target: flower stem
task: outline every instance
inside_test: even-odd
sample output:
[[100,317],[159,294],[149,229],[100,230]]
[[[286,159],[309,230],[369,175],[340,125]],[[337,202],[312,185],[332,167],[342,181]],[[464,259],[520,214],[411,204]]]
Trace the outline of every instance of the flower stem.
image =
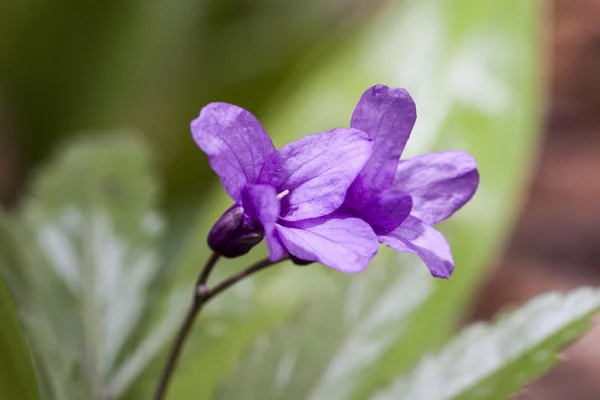
[[195,297],[197,297],[198,292],[201,287],[205,287],[209,277],[214,267],[219,260],[220,256],[217,252],[213,252],[210,257],[205,266],[202,270],[196,282],[196,288]]
[[170,352],[159,381],[155,391],[154,400],[163,400],[169,383],[173,374],[183,346],[191,331],[195,320],[206,303],[219,294],[243,279],[261,270],[286,260],[287,258],[272,263],[268,258],[259,261],[238,273],[226,279],[210,290],[207,289],[206,284],[211,271],[219,258],[218,254],[214,253],[211,257],[202,271],[196,283],[194,296],[185,318],[179,330]]
[[280,263],[289,259],[286,257],[278,261],[272,262],[267,258],[259,261],[249,267],[234,275],[226,279],[210,290],[206,293],[203,299],[203,304],[207,303],[210,300],[236,283],[249,276],[257,272],[266,268]]
[[194,291],[192,302],[188,310],[184,320],[178,332],[161,375],[161,377],[156,388],[154,398],[156,400],[162,400],[165,396],[168,385],[175,368],[185,341],[191,331],[195,320],[203,304],[203,297],[209,276],[220,257],[219,253],[213,252],[198,277]]
[[164,398],[169,383],[176,366],[177,362],[186,339],[191,331],[194,322],[203,304],[195,297],[192,304],[189,309],[182,325],[179,330],[175,341],[170,352],[168,360],[164,367],[160,380],[155,391],[154,400],[161,400]]

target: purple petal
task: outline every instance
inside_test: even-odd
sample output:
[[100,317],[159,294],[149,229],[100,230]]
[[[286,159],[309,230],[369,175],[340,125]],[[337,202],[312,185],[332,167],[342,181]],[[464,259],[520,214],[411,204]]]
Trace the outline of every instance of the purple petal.
[[277,194],[275,189],[268,185],[247,185],[242,191],[242,205],[246,214],[253,218],[257,219],[263,227],[271,260],[276,261],[284,257],[286,253],[275,230],[275,226],[280,214],[280,202],[277,198]]
[[392,88],[382,85],[376,85],[367,90],[362,96],[355,109],[351,121],[351,127],[367,133],[374,141],[373,154],[359,175],[350,192],[350,199],[354,202],[370,202],[376,194],[388,188],[392,185],[400,157],[404,149],[416,120],[416,105],[406,90],[397,88]]
[[409,216],[402,224],[402,225],[391,232],[379,235],[379,239],[390,247],[400,252],[415,253],[422,259],[434,277],[445,278],[449,278],[454,268],[454,262],[449,245],[442,234],[438,231],[415,217]]
[[257,182],[274,186],[280,194],[289,189],[289,194],[282,198],[282,218],[292,221],[323,216],[335,211],[343,202],[348,188],[371,155],[372,143],[365,134],[356,129],[336,129],[326,132],[310,135],[289,144],[277,151],[265,164]]
[[349,213],[362,219],[368,223],[373,227],[386,231],[391,231],[401,225],[404,220],[408,217],[411,212],[412,203],[412,199],[410,195],[394,189],[390,189],[385,191],[371,202],[363,205],[360,209],[354,209]]
[[470,154],[460,151],[445,151],[447,152],[430,153],[405,161],[401,161],[398,167],[394,184],[394,188],[411,194],[413,201],[413,207],[411,214],[429,225],[434,225],[441,221],[446,219],[459,209],[473,197],[479,183],[479,175],[476,162]]
[[360,219],[338,214],[338,215],[293,222],[282,225],[277,225],[277,230],[283,243],[291,254],[303,260],[319,262],[327,266],[346,273],[356,273],[365,269],[378,250],[378,239],[369,225]]
[[192,121],[191,126],[193,137],[199,147],[208,155],[209,163],[219,177],[227,193],[238,203],[241,199],[241,191],[247,183],[255,183],[265,160],[275,153],[275,148],[271,140],[257,119],[249,112],[239,107],[224,103],[210,103],[201,110],[199,117]]
[[284,246],[279,233],[276,229],[272,236],[266,238],[269,252],[269,257],[270,261],[275,262],[280,260],[285,257],[288,253]]

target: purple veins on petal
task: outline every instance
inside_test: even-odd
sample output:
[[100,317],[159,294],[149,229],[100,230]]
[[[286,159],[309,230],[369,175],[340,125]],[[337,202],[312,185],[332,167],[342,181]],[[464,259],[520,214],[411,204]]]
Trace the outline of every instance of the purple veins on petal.
[[415,253],[422,259],[434,277],[445,278],[449,278],[454,268],[454,263],[449,244],[441,233],[434,228],[426,224],[415,217],[409,216],[401,225],[393,231],[379,236],[380,240],[391,248],[401,252]]
[[360,272],[366,268],[369,262],[375,255],[378,249],[378,241],[376,235],[368,224],[360,219],[344,215],[337,215],[291,222],[284,222],[276,228],[284,245],[293,256],[305,261],[315,261],[340,271],[350,273]]
[[224,103],[210,103],[202,109],[199,116],[191,122],[191,128],[193,137],[199,147],[207,154],[211,167],[219,177],[225,189],[232,199],[237,202],[241,202],[241,191],[247,183],[255,183],[257,178],[264,163],[276,150],[270,138],[254,115],[239,107]]
[[245,189],[242,193],[242,202],[244,209],[249,216],[258,220],[262,226],[264,230],[271,261],[277,261],[284,257],[286,253],[275,229],[281,210],[280,197],[272,186],[266,185],[247,185]]
[[431,226],[449,217],[471,199],[480,183],[475,159],[465,152],[451,151],[427,154],[404,161],[399,161],[416,120],[416,105],[406,90],[377,85],[364,92],[354,111],[349,128],[341,128],[308,136],[291,143],[276,151],[270,139],[256,118],[242,108],[222,103],[214,103],[206,106],[192,123],[192,132],[197,144],[208,156],[210,164],[236,205],[224,215],[211,232],[213,239],[248,234],[248,229],[266,237],[270,259],[275,261],[289,255],[303,262],[319,262],[340,271],[351,273],[362,271],[377,252],[378,243],[382,242],[398,251],[414,253],[421,257],[434,276],[448,278],[454,269],[454,264],[450,248],[443,235]]
[[472,156],[465,152],[459,151],[443,151],[445,152],[430,153],[400,162],[395,176],[394,188],[411,194],[413,201],[413,210],[411,214],[430,225],[434,225],[448,218],[472,198],[479,184],[479,175],[476,162]]
[[406,161],[400,161],[400,156],[408,140],[416,119],[416,107],[409,94],[403,89],[395,89],[379,84],[368,89],[361,98],[352,116],[351,127],[362,130],[374,140],[373,153],[351,186],[340,211],[362,219],[369,224],[378,236],[379,241],[398,251],[414,253],[421,257],[434,276],[448,278],[453,270],[454,264],[450,248],[443,235],[431,226],[448,218],[472,198],[479,184],[479,175],[475,160],[469,154],[459,151],[450,151],[426,154]]
[[272,185],[279,191],[289,190],[289,195],[282,199],[282,218],[291,221],[323,216],[335,211],[343,202],[349,186],[354,180],[371,154],[372,142],[364,133],[354,129],[335,129],[330,131],[310,135],[288,144],[276,152],[265,164],[258,179],[258,183]]
[[354,111],[351,121],[351,127],[363,131],[374,140],[373,153],[367,162],[349,191],[349,197],[357,201],[371,202],[377,193],[390,187],[394,179],[399,160],[409,138],[412,129],[416,121],[416,107],[414,101],[405,89],[392,88],[382,85],[375,85],[364,92]]
[[254,116],[241,108],[223,103],[213,103],[202,109],[200,116],[190,124],[196,144],[208,155],[210,165],[218,175],[227,192],[236,203],[215,225],[209,235],[209,243],[213,249],[233,257],[248,251],[256,242],[249,247],[231,246],[235,244],[247,245],[245,240],[250,236],[266,238],[270,260],[277,261],[289,254],[304,262],[318,261],[333,268],[348,272],[356,272],[365,268],[377,251],[378,241],[373,229],[361,219],[348,216],[329,216],[343,203],[347,190],[372,154],[373,142],[368,135],[358,129],[344,128],[311,135],[291,143],[276,152],[270,139]]
[[388,189],[372,200],[371,203],[361,204],[361,208],[356,210],[364,221],[368,223],[377,231],[391,231],[400,226],[405,219],[410,215],[412,207],[412,198],[409,194],[393,189]]
[[279,217],[281,208],[280,202],[277,196],[276,190],[272,186],[266,185],[247,185],[242,192],[242,205],[247,215],[258,220],[263,227],[267,236],[272,235],[277,221]]

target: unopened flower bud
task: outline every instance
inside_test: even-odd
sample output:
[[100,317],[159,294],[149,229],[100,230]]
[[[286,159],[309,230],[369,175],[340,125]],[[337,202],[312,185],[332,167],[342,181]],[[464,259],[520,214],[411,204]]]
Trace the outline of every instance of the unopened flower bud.
[[208,235],[208,245],[214,251],[227,258],[234,258],[246,254],[256,245],[261,242],[264,237],[264,231],[261,226],[251,222],[244,213],[244,209],[240,205],[235,205],[226,211],[214,225]]
[[290,259],[295,265],[300,266],[306,266],[313,263],[315,261],[310,261],[301,259],[294,256],[290,254],[289,257]]

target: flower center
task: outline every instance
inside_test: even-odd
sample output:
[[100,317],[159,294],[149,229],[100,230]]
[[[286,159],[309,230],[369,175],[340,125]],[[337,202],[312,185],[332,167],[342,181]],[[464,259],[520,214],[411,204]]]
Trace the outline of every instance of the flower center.
[[281,200],[282,199],[290,193],[290,191],[286,189],[285,191],[284,189],[284,191],[280,193],[276,196],[278,200]]

